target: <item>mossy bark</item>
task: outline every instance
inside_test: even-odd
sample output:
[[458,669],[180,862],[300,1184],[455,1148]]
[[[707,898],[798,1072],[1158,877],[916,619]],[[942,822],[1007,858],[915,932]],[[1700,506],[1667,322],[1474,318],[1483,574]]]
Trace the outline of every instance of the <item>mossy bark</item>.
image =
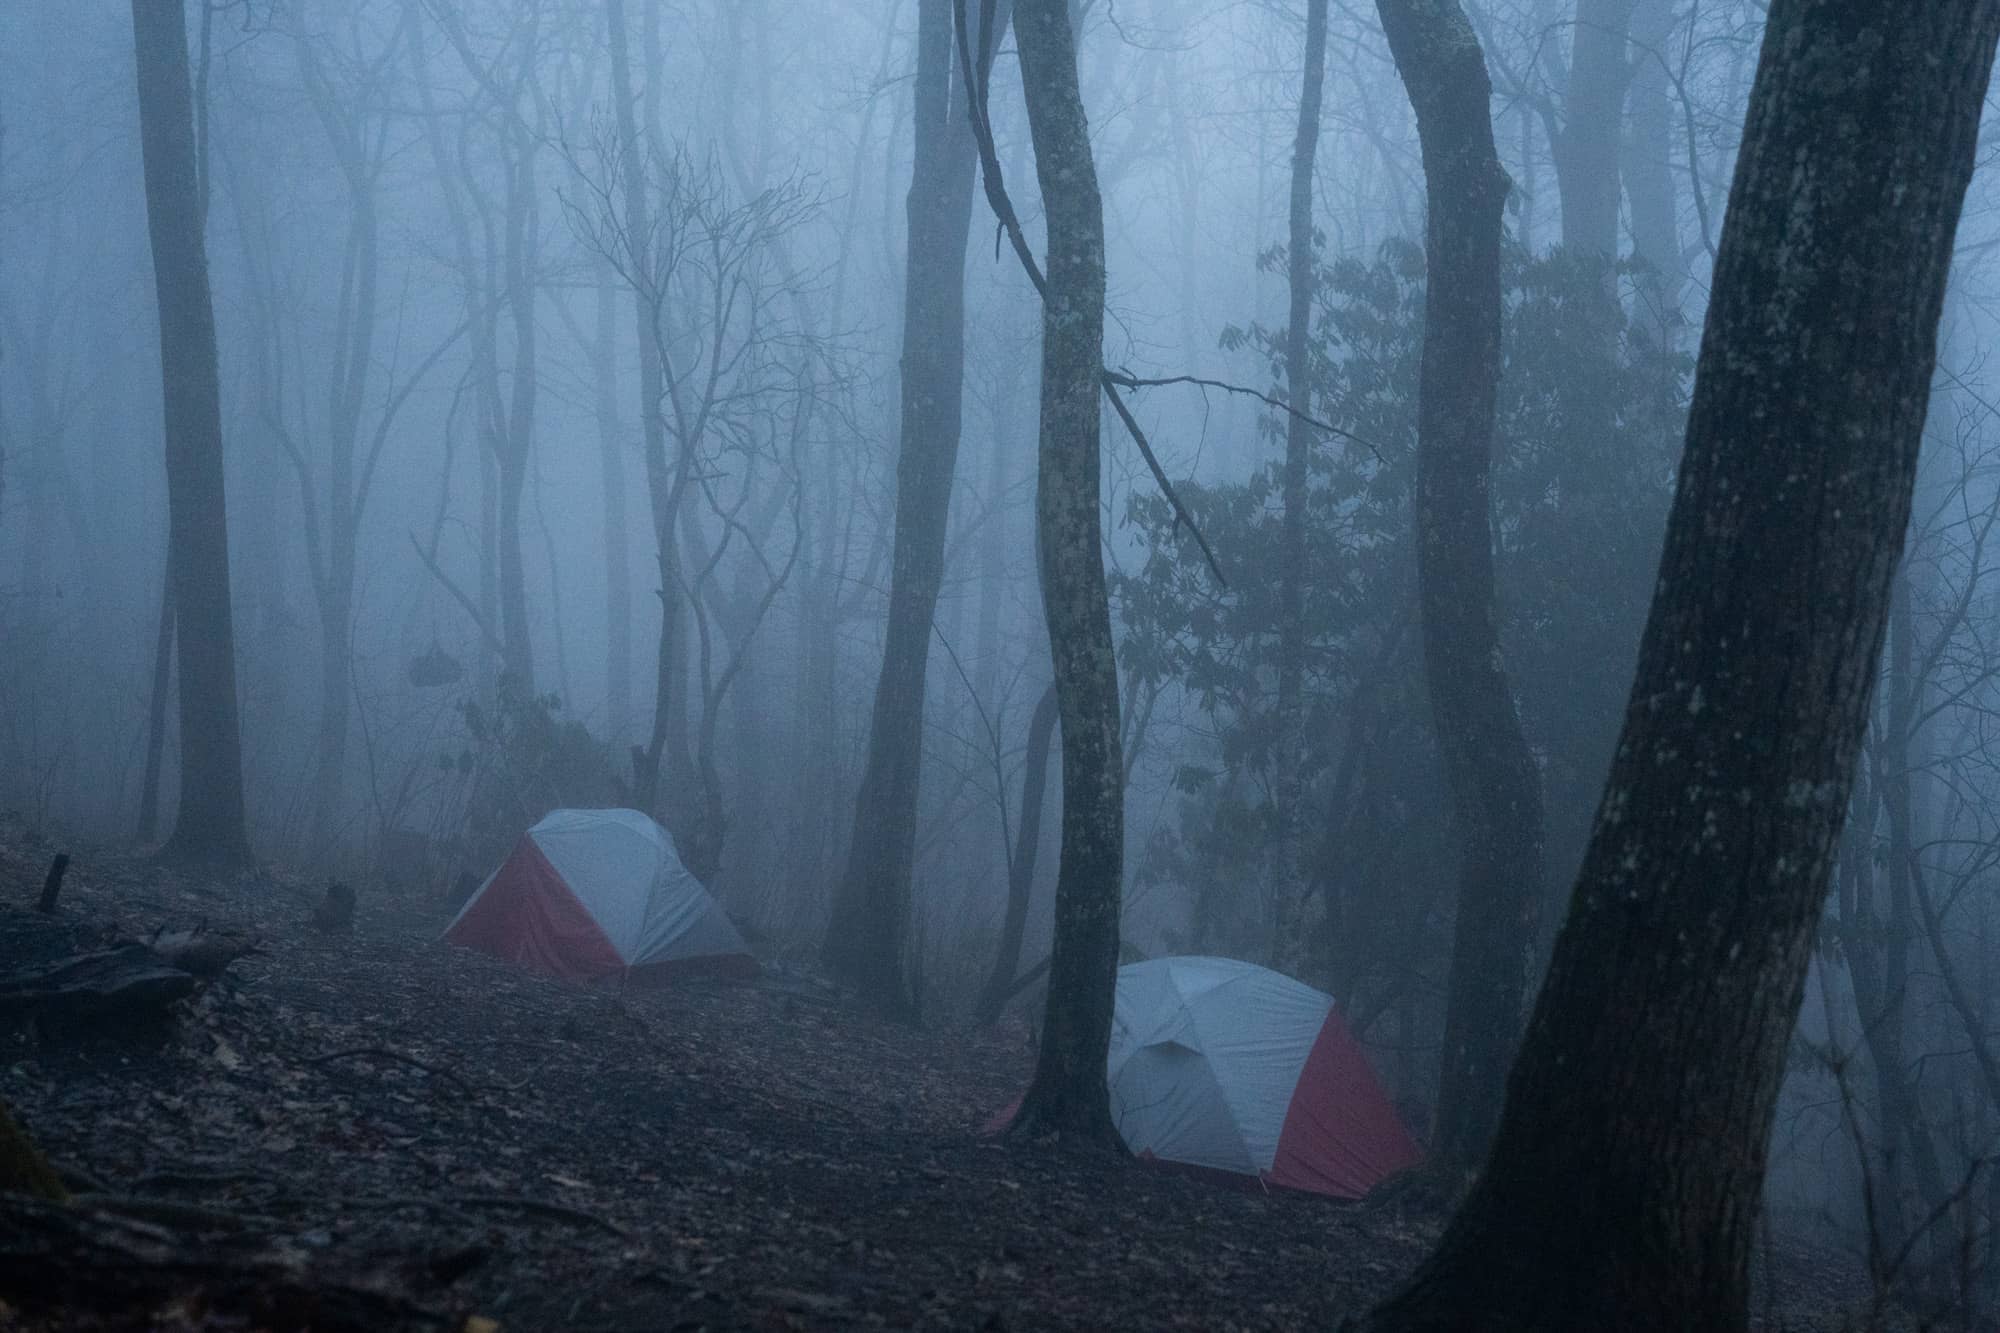
[[1489,1162],[1429,1259],[1363,1326],[1372,1333],[1424,1330],[1739,1330],[1748,1327],[1749,1266],[1777,1094],[1871,701],[1910,505],[1945,286],[2000,25],[2000,0],[1776,0],[1771,9],[1719,253],[1675,501],[1626,720],[1566,920],[1518,1057]]
[[1016,0],[1015,24],[1047,230],[1037,522],[1038,556],[1061,731],[1063,810],[1047,1010],[1034,1079],[1016,1122],[1016,1131],[1117,1148],[1120,1142],[1110,1117],[1106,1072],[1120,944],[1123,834],[1123,769],[1116,670],[1103,561],[1100,490],[1102,342],[1106,280],[1102,206],[1077,74],[1075,41],[1066,0]]

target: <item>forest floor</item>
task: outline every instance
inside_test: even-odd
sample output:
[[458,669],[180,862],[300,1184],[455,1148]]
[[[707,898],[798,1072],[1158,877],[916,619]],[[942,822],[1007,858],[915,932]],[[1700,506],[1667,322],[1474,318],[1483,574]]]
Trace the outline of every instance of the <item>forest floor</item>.
[[[352,934],[323,936],[306,923],[324,885],[271,871],[227,883],[176,874],[133,859],[78,853],[53,925],[30,910],[52,847],[0,818],[0,960],[191,925],[246,931],[262,943],[156,1032],[107,1034],[0,1028],[0,1097],[69,1178],[95,1220],[80,1242],[63,1209],[0,1196],[0,1328],[616,1329],[1326,1329],[1386,1291],[1436,1236],[1436,1219],[1302,1195],[1233,1190],[1105,1156],[981,1136],[980,1127],[1024,1086],[1031,1058],[1024,1032],[921,1031],[876,1022],[802,978],[619,994],[549,982],[437,941],[444,910],[362,896]],[[1849,1263],[1781,1248],[1763,1285],[1766,1328],[1848,1328],[1867,1291]]]

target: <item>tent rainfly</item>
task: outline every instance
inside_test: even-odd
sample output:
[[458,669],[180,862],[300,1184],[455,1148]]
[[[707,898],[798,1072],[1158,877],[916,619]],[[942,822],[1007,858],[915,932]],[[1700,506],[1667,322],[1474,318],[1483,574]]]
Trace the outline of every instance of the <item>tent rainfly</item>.
[[[1210,957],[1168,957],[1120,967],[1107,1072],[1113,1120],[1134,1155],[1342,1198],[1360,1198],[1383,1179],[1418,1161],[1422,1155],[1329,996],[1281,974],[1241,961]],[[991,1126],[1001,1128],[1014,1115],[1012,1107]]]
[[549,814],[525,833],[505,862],[474,893],[444,933],[446,941],[487,952],[535,972],[584,982],[623,977],[635,984],[658,983],[687,972],[753,975],[758,968],[739,932],[709,893],[681,864],[670,835],[644,813],[626,809],[562,809]]

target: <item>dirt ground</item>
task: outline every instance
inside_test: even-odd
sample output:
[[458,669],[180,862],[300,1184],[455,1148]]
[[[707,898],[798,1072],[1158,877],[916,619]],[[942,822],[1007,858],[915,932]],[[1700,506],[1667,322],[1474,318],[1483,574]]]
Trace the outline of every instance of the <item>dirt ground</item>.
[[[0,1328],[643,1329],[1327,1329],[1383,1292],[1422,1255],[1437,1221],[1301,1195],[1232,1190],[1120,1160],[982,1137],[978,1128],[1022,1087],[1031,1060],[1025,1032],[918,1031],[872,1021],[811,980],[777,974],[756,985],[698,984],[624,995],[548,982],[436,941],[443,916],[362,892],[352,935],[320,935],[306,921],[324,884],[269,871],[229,883],[182,876],[131,860],[79,852],[53,926],[29,909],[52,847],[0,822],[0,960],[191,925],[246,932],[262,943],[159,1030],[80,1034],[19,1025],[0,1031],[0,1095],[86,1199],[73,1210],[13,1198],[0,1221]],[[1789,1255],[1776,1265],[1765,1322],[1772,1328],[1839,1328],[1864,1294],[1841,1265]]]

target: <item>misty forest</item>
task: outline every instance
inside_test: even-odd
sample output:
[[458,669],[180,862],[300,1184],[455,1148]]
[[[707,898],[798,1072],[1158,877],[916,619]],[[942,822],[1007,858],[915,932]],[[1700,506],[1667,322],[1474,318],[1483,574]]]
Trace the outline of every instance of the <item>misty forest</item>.
[[0,5],[0,1328],[205,1329],[1127,1328],[1425,1330],[1991,1329],[2000,1326],[2000,585],[2000,183],[1981,146],[2000,0],[12,0]]

